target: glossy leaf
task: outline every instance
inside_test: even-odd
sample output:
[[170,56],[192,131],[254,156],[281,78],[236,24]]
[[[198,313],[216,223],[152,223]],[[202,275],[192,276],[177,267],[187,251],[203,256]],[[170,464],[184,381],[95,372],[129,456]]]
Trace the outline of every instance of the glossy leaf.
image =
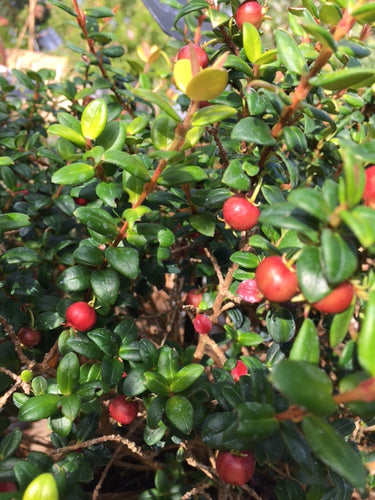
[[250,143],[255,142],[253,143],[264,145],[273,145],[277,141],[272,137],[270,129],[264,121],[258,118],[252,117],[247,117],[240,120],[234,127],[232,131],[231,137],[235,140],[246,141]]
[[182,120],[178,114],[167,100],[156,92],[150,90],[144,89],[132,89],[133,93],[138,96],[157,105],[161,109],[176,122],[180,122]]
[[328,90],[338,91],[346,88],[357,87],[362,84],[366,86],[369,79],[375,79],[375,69],[360,67],[352,67],[354,68],[342,69],[310,78],[309,83],[314,86],[320,86]]
[[90,140],[95,140],[103,131],[106,125],[108,116],[108,110],[106,102],[103,98],[99,98],[92,101],[84,108],[81,119],[81,123],[82,133],[84,137]]
[[203,212],[196,215],[192,215],[189,217],[189,221],[192,227],[202,234],[206,236],[210,237],[214,236],[216,225],[216,220],[213,214],[209,212]]
[[147,169],[144,163],[140,157],[136,155],[131,155],[122,151],[112,150],[107,150],[103,155],[103,161],[113,164],[123,169],[136,178],[144,181],[148,181],[150,177]]
[[204,366],[197,364],[189,364],[180,369],[174,377],[171,383],[170,388],[171,392],[176,393],[182,392],[192,385],[193,385],[196,380],[201,376],[204,370]]
[[57,405],[59,400],[59,396],[54,394],[45,394],[30,398],[23,404],[19,412],[19,416],[18,417],[20,421],[30,422],[38,420],[52,416],[57,410]]
[[[284,360],[272,368],[271,373],[273,385],[292,403],[296,404],[317,415],[328,415],[332,413],[336,410],[336,405],[332,397],[333,388],[330,379],[321,369],[314,365],[303,361],[289,360]],[[305,390],[308,386],[309,390]]]
[[93,230],[98,233],[112,238],[117,235],[117,226],[116,222],[109,213],[98,207],[94,208],[88,207],[80,207],[75,210],[75,215],[79,221],[86,225],[88,228]]
[[59,276],[57,284],[62,289],[67,292],[77,292],[85,290],[89,287],[90,283],[90,277],[91,271],[83,266],[78,265],[69,267],[62,272]]
[[363,369],[364,369],[374,377],[375,377],[375,291],[371,291],[365,309],[364,318],[361,327],[358,342],[358,360]]
[[158,182],[162,185],[170,187],[193,182],[199,182],[207,178],[207,174],[202,168],[195,166],[168,166],[162,173],[158,180]]
[[208,101],[217,97],[224,91],[228,81],[228,74],[226,70],[221,68],[206,68],[200,72],[188,81],[186,85],[186,94],[191,100],[198,101]]
[[107,124],[101,134],[96,138],[95,144],[103,147],[105,151],[114,150],[122,150],[125,142],[126,136],[126,127],[124,122],[120,121],[112,121]]
[[150,372],[148,371],[144,373],[144,384],[147,389],[158,396],[167,397],[169,394],[169,385],[167,380],[164,376],[157,372]]
[[17,213],[9,213],[5,214],[0,214],[0,235],[7,231],[17,230],[23,227],[26,227],[30,225],[30,219],[28,215]]
[[338,314],[334,315],[330,328],[329,334],[330,346],[333,348],[337,346],[344,339],[348,332],[349,325],[354,313],[355,303],[352,303],[346,310]]
[[251,67],[242,59],[238,56],[231,54],[229,54],[224,63],[224,67],[227,68],[232,68],[242,72],[243,73],[251,78],[253,78],[253,73]]
[[68,140],[74,144],[84,149],[86,145],[86,141],[83,135],[75,130],[64,125],[58,124],[52,124],[48,129],[49,134],[57,135]]
[[242,29],[243,39],[243,45],[246,56],[250,62],[254,64],[258,59],[262,53],[262,44],[259,32],[257,28],[251,23],[245,22]]
[[278,58],[283,65],[290,71],[299,75],[304,73],[306,70],[306,63],[302,53],[300,49],[293,38],[289,34],[284,31],[280,30],[276,30],[275,35],[276,43],[278,51]]
[[228,186],[241,191],[247,191],[250,186],[250,178],[243,169],[243,166],[239,159],[231,160],[225,171],[223,175],[222,182]]
[[63,416],[73,421],[77,416],[80,410],[81,400],[78,396],[74,394],[70,394],[61,398],[59,402]]
[[184,434],[190,434],[193,428],[194,418],[194,410],[192,405],[188,399],[180,395],[176,395],[169,398],[166,404],[165,409],[166,414],[171,423],[181,432]]
[[375,240],[375,213],[372,208],[363,206],[358,206],[350,211],[344,210],[340,211],[340,216],[343,221],[350,229],[358,239],[360,243],[363,247],[367,248],[374,244]]
[[153,144],[156,149],[164,150],[165,151],[169,150],[173,142],[176,126],[176,122],[172,119],[166,116],[161,115],[155,119],[151,129],[151,139]]
[[306,32],[310,34],[324,46],[331,48],[335,52],[337,49],[337,45],[333,37],[329,31],[325,29],[321,26],[315,23],[302,22],[301,25]]
[[178,370],[178,355],[176,350],[168,346],[163,346],[160,350],[158,360],[158,372],[165,377],[168,382],[171,382],[175,376]]
[[335,233],[332,229],[327,228],[322,230],[321,237],[320,258],[322,271],[327,280],[331,284],[338,284],[352,276],[358,265],[356,253],[342,237],[339,233]]
[[22,430],[16,429],[10,432],[2,438],[0,445],[0,453],[1,461],[8,457],[15,453],[21,441],[22,437]]
[[266,316],[266,323],[268,331],[274,341],[280,343],[284,342],[288,342],[294,336],[295,332],[295,322],[293,316],[288,309],[284,308],[277,308],[269,310]]
[[117,207],[118,202],[122,195],[123,191],[121,187],[118,183],[112,182],[100,182],[96,187],[95,191],[99,198],[108,206],[113,208]]
[[319,459],[329,467],[352,484],[355,488],[364,489],[366,482],[367,472],[362,463],[360,456],[353,449],[327,421],[314,415],[305,418],[302,422],[302,428],[306,438],[312,450]]
[[123,275],[131,279],[135,279],[138,275],[139,269],[139,257],[138,252],[134,248],[126,247],[107,247],[105,251],[105,257],[110,265],[117,271]]
[[85,163],[73,163],[63,167],[53,174],[51,181],[56,184],[69,185],[82,184],[92,179],[95,175],[95,170],[93,166]]
[[322,195],[321,191],[315,189],[307,188],[300,188],[291,192],[288,197],[288,201],[294,204],[300,209],[305,211],[314,217],[320,220],[325,221],[327,220],[328,212],[328,208],[326,204]]
[[298,281],[301,290],[307,300],[312,303],[320,299],[330,292],[330,288],[328,283],[322,272],[320,261],[319,249],[315,247],[305,247],[298,259],[296,265]]
[[92,288],[95,294],[101,303],[112,305],[116,300],[120,290],[120,280],[117,271],[113,269],[106,269],[104,270],[96,270],[91,273],[90,282]]
[[78,358],[75,353],[68,353],[60,360],[57,371],[57,383],[59,391],[64,395],[69,395],[73,392],[74,388],[78,382],[80,374],[80,366]]
[[220,122],[221,121],[229,118],[237,113],[236,109],[226,105],[217,104],[213,104],[199,110],[193,115],[192,122],[192,126],[207,126],[216,122]]
[[120,346],[121,340],[117,334],[106,328],[95,328],[89,331],[87,335],[103,352],[105,354],[109,356],[113,356],[117,354]]
[[293,343],[293,345],[289,355],[289,359],[299,361],[306,361],[318,365],[320,357],[320,343],[316,328],[312,320],[306,317]]

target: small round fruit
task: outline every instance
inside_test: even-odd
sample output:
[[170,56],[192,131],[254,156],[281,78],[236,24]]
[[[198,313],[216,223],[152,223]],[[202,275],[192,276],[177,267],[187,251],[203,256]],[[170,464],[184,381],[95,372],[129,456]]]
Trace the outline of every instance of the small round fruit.
[[187,294],[185,299],[185,303],[186,305],[190,305],[196,308],[198,308],[200,303],[201,302],[203,297],[203,293],[196,289],[191,289]]
[[23,495],[22,500],[58,500],[59,496],[56,482],[53,475],[49,473],[43,473],[35,478],[27,487]]
[[342,312],[347,309],[350,305],[353,299],[354,293],[354,287],[349,281],[345,281],[340,284],[331,292],[320,300],[312,304],[313,308],[323,313],[328,314],[336,314]]
[[86,204],[88,203],[86,199],[82,197],[76,197],[78,198],[74,198],[75,203],[82,206],[88,205]]
[[223,215],[225,223],[234,230],[241,231],[245,231],[251,229],[257,224],[260,213],[260,210],[247,199],[245,195],[241,194],[236,194],[226,200],[223,206]]
[[246,484],[253,476],[255,469],[255,459],[251,451],[243,451],[235,453],[224,451],[220,451],[216,459],[216,468],[219,478],[227,484],[239,486]]
[[240,377],[240,376],[245,375],[249,372],[248,371],[247,367],[243,361],[239,360],[238,360],[235,367],[230,372],[234,381],[234,382],[238,382]]
[[259,289],[266,299],[276,302],[284,302],[290,300],[298,291],[298,284],[296,272],[286,266],[281,256],[271,256],[265,258],[258,266],[255,273],[255,278]]
[[133,422],[137,415],[138,411],[138,403],[135,401],[129,401],[125,395],[117,395],[111,402],[109,406],[109,412],[112,418],[114,418],[119,424],[128,425]]
[[240,283],[237,289],[236,293],[240,296],[243,301],[250,303],[257,303],[262,300],[263,296],[258,287],[257,283],[255,279],[246,279]]
[[79,301],[70,305],[66,311],[66,319],[67,325],[71,327],[76,330],[82,331],[86,331],[90,329],[95,325],[96,321],[96,313],[94,308],[87,303],[83,301]]
[[207,334],[211,331],[212,327],[212,323],[210,319],[205,315],[201,314],[196,316],[193,320],[193,325],[195,330],[200,334]]
[[262,7],[257,1],[253,0],[248,0],[250,1],[246,1],[239,6],[235,14],[235,20],[237,25],[239,29],[242,29],[244,23],[246,22],[254,25],[258,30],[262,24],[263,18]]
[[191,55],[190,48],[191,46],[197,57],[198,62],[200,67],[203,68],[207,67],[209,63],[208,55],[207,55],[206,51],[199,46],[195,44],[188,44],[184,46],[178,51],[176,58],[177,60],[184,59],[191,59]]
[[375,209],[375,165],[370,165],[372,166],[367,167],[365,171],[365,186],[363,194],[363,200],[365,205]]
[[39,344],[39,343],[41,339],[41,334],[38,330],[30,328],[31,327],[25,326],[20,329],[18,333],[18,337],[20,341],[24,346],[29,348],[34,347]]

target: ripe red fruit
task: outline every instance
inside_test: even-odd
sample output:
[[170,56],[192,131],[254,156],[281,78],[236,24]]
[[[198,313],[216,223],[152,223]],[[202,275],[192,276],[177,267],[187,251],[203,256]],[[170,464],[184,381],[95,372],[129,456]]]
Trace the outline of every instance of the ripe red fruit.
[[298,284],[296,272],[288,268],[285,264],[281,256],[271,256],[265,258],[258,266],[255,273],[255,277],[258,287],[268,301],[283,302],[290,300],[298,291]]
[[201,302],[203,297],[203,293],[200,292],[196,289],[191,289],[187,294],[185,300],[185,304],[188,305],[195,306],[193,307],[198,308],[200,303]]
[[26,347],[34,347],[39,344],[39,343],[41,339],[41,334],[38,330],[30,328],[31,327],[25,326],[20,329],[18,333],[18,337],[21,343],[22,344]]
[[70,305],[66,311],[66,319],[67,325],[77,330],[81,331],[85,331],[91,329],[95,325],[96,321],[96,313],[94,308],[87,303],[83,301],[79,301]]
[[258,287],[257,283],[255,279],[248,279],[241,282],[238,287],[236,293],[240,296],[243,301],[251,303],[257,303],[262,300],[263,296]]
[[195,44],[188,44],[184,46],[178,51],[176,58],[177,60],[184,59],[191,59],[191,57],[190,46],[191,46],[195,53],[200,67],[204,68],[208,66],[209,62],[208,56],[205,50]]
[[82,197],[76,197],[78,198],[74,198],[75,203],[82,206],[88,205],[86,204],[88,203],[86,199]]
[[211,331],[212,327],[212,323],[209,318],[205,315],[201,314],[196,316],[193,320],[193,325],[195,330],[200,334],[207,334]]
[[234,381],[234,382],[238,382],[240,377],[240,376],[245,375],[249,372],[248,371],[247,367],[243,361],[239,360],[238,360],[235,367],[230,372]]
[[365,169],[365,186],[363,194],[363,200],[365,205],[375,209],[375,165],[372,165]]
[[109,412],[112,418],[113,418],[119,423],[124,425],[128,425],[133,422],[137,415],[138,411],[138,403],[135,401],[128,401],[125,395],[117,395],[111,402],[109,406]]
[[11,482],[0,482],[0,492],[6,492],[17,491],[17,487],[15,483]]
[[352,301],[354,294],[354,287],[349,281],[345,281],[340,284],[331,292],[320,300],[312,304],[313,308],[323,313],[328,314],[334,314],[342,312],[347,309],[350,305]]
[[245,195],[241,194],[237,194],[227,199],[223,206],[223,215],[225,223],[233,229],[239,231],[245,231],[251,229],[257,224],[260,213],[260,210],[247,199]]
[[216,468],[219,478],[223,481],[228,484],[240,486],[245,484],[253,477],[256,461],[251,451],[243,451],[235,453],[224,451],[220,451],[216,459]]
[[253,0],[248,0],[250,1],[246,1],[240,5],[235,14],[235,20],[237,25],[239,29],[242,29],[244,23],[247,22],[254,25],[258,30],[262,23],[263,18],[262,7],[257,1]]

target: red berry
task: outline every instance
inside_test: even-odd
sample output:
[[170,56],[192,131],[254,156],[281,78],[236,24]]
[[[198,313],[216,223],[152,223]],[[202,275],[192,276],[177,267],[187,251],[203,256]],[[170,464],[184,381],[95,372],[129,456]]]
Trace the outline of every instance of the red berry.
[[94,308],[84,301],[80,301],[72,304],[67,308],[66,313],[66,319],[67,325],[77,330],[81,331],[85,331],[91,329],[95,325],[96,321],[96,313]]
[[253,0],[248,0],[250,1],[246,1],[240,5],[235,14],[235,20],[237,25],[239,29],[242,29],[244,23],[247,22],[254,25],[258,30],[262,23],[263,18],[262,7],[257,1]]
[[209,62],[208,56],[205,50],[195,44],[190,44],[183,46],[178,52],[176,58],[177,60],[184,59],[191,59],[191,55],[190,48],[191,46],[197,57],[198,62],[200,67],[204,68],[208,66]]
[[281,256],[271,256],[265,258],[258,266],[255,273],[255,277],[258,287],[268,301],[283,302],[290,300],[298,291],[298,284],[296,272],[288,268],[285,264]]
[[249,372],[248,371],[247,367],[243,361],[239,360],[238,360],[235,367],[230,372],[234,381],[237,382],[239,381],[240,376],[245,375]]
[[363,200],[365,205],[375,209],[375,165],[372,165],[365,169],[365,186],[363,194]]
[[262,300],[263,296],[258,287],[257,283],[255,279],[249,279],[242,281],[239,285],[237,289],[237,293],[245,302],[254,303],[260,302]]
[[195,330],[200,334],[207,334],[211,331],[212,327],[212,323],[209,318],[205,315],[201,314],[196,316],[193,320],[193,325]]
[[17,491],[17,488],[15,483],[11,482],[0,482],[0,492],[6,492]]
[[87,200],[85,198],[81,197],[76,197],[78,198],[74,198],[75,203],[79,205],[83,206],[87,205]]
[[196,289],[191,289],[187,294],[185,300],[185,304],[188,305],[195,306],[193,307],[198,308],[201,301],[202,301],[203,295],[203,294]]
[[18,337],[21,343],[22,344],[26,347],[34,347],[39,344],[39,343],[41,339],[41,334],[38,330],[30,328],[31,327],[25,326],[20,329],[18,333]]
[[253,477],[256,461],[251,451],[243,451],[235,453],[224,451],[220,451],[216,459],[216,468],[219,478],[227,484],[240,486],[245,484]]
[[345,281],[340,284],[331,292],[320,300],[312,304],[313,308],[323,313],[328,314],[334,314],[342,312],[347,309],[350,305],[352,301],[354,294],[354,287],[349,281]]
[[138,403],[135,401],[128,401],[125,395],[117,395],[111,402],[109,406],[109,412],[112,418],[113,418],[119,423],[124,425],[128,425],[133,422],[137,415],[138,411]]
[[233,229],[239,231],[245,231],[251,229],[257,224],[260,213],[260,210],[247,199],[245,195],[241,194],[237,194],[227,199],[223,206],[223,215],[225,223]]

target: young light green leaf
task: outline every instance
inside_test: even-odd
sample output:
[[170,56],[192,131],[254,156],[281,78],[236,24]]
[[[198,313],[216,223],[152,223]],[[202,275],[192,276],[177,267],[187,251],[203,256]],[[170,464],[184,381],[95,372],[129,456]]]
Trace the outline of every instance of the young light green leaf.
[[290,71],[299,75],[300,75],[306,72],[306,63],[303,55],[300,49],[295,41],[289,34],[282,30],[276,30],[275,35],[276,42],[278,53],[278,58],[283,65]]

